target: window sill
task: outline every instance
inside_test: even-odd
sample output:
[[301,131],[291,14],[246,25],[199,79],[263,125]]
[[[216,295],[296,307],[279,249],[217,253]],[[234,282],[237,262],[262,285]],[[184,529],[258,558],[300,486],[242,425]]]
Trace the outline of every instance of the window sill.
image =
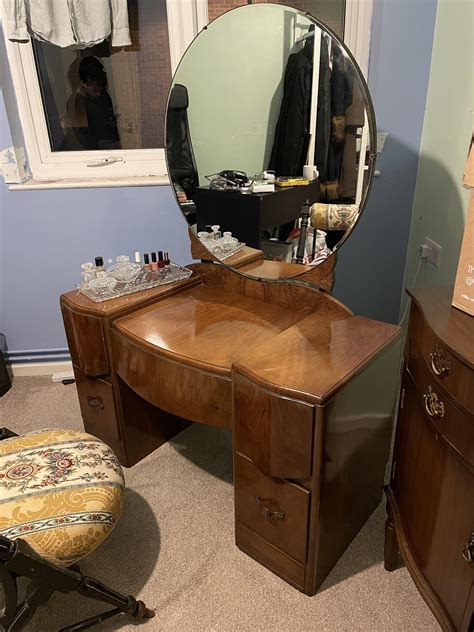
[[66,189],[89,188],[104,188],[127,187],[160,186],[164,185],[169,186],[170,182],[168,176],[161,176],[136,177],[96,178],[92,178],[87,180],[81,179],[63,179],[55,181],[34,180],[18,184],[10,184],[8,188],[12,191],[21,191],[47,189]]

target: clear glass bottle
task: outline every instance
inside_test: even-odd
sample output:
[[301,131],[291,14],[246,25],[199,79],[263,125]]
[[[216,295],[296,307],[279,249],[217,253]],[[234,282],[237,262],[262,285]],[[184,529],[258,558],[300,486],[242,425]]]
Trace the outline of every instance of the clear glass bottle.
[[96,270],[94,264],[91,262],[86,262],[81,265],[82,270],[81,275],[83,279],[83,285],[88,285],[96,276]]
[[116,262],[109,267],[107,271],[108,275],[119,282],[126,283],[134,280],[137,275],[141,270],[141,264],[131,262],[127,255],[120,255],[116,257]]
[[98,271],[96,274],[96,278],[90,281],[89,288],[101,291],[109,291],[115,288],[117,284],[117,280],[114,278],[107,275],[109,274],[105,271]]
[[236,248],[238,244],[238,240],[234,237],[230,231],[225,231],[219,245],[220,249],[225,253],[228,253],[232,251]]

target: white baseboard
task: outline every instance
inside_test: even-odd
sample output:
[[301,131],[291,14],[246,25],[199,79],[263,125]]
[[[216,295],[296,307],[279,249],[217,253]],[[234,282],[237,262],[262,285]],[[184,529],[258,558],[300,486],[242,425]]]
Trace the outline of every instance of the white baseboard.
[[60,362],[48,362],[26,363],[16,363],[9,366],[9,367],[14,377],[27,376],[34,376],[51,375],[57,372],[72,371],[72,365],[71,361],[64,361]]

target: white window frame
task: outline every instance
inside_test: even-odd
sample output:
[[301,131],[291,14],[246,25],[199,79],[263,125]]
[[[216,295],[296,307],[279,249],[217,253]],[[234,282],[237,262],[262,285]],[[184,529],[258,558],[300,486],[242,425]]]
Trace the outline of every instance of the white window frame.
[[369,60],[370,54],[373,5],[374,0],[346,0],[345,17],[344,42],[351,51],[359,66],[366,80],[368,79]]
[[[39,82],[31,43],[16,43],[8,40],[4,29],[5,44],[23,132],[26,152],[32,179],[24,184],[11,185],[10,189],[88,187],[169,185],[164,148],[153,149],[73,151],[53,152],[51,148]],[[171,66],[173,74],[186,49],[194,37],[208,22],[208,0],[166,0],[167,5]],[[373,0],[347,0],[346,7],[344,40],[355,56],[367,79],[370,47]],[[5,7],[0,0],[0,19],[5,24]]]
[[[17,43],[8,40],[4,29],[5,43],[24,139],[29,168],[33,180],[10,188],[46,188],[76,186],[169,185],[164,148],[123,150],[52,151],[50,142],[37,71],[31,42]],[[171,68],[173,74],[182,55],[194,37],[207,22],[207,0],[167,0],[168,28],[170,46]],[[5,6],[0,2],[2,24],[6,24]]]

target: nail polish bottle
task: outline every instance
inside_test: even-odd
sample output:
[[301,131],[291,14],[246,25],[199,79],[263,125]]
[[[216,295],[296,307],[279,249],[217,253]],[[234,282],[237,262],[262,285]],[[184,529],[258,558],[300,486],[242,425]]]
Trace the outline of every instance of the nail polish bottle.
[[99,256],[97,257],[95,257],[95,263],[96,271],[103,271],[104,262],[103,257]]
[[170,266],[170,262],[169,255],[167,251],[165,251],[164,254],[164,259],[165,267],[169,267]]
[[152,252],[151,255],[152,262],[151,265],[151,269],[153,270],[157,270],[158,268],[158,264],[156,254],[156,252]]
[[163,268],[165,267],[165,264],[162,251],[158,251],[158,268],[162,269]]
[[134,254],[134,257],[135,263],[141,264],[141,257],[140,252],[136,251]]
[[149,260],[149,256],[148,253],[145,253],[144,256],[144,261],[143,270],[147,271],[151,269],[151,265]]

